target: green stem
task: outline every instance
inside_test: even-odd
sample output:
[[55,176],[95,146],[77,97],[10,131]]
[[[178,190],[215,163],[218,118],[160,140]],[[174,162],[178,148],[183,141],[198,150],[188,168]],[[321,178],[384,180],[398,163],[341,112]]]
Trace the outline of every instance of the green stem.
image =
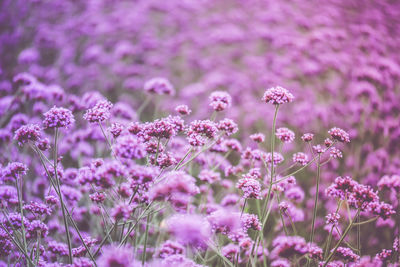
[[142,265],[144,265],[146,258],[146,250],[147,246],[148,234],[150,222],[150,215],[147,215],[146,225],[145,234],[144,247],[142,257]]
[[341,243],[347,235],[350,230],[352,227],[354,223],[355,218],[360,214],[360,208],[359,210],[358,208],[357,213],[355,216],[350,222],[348,226],[345,230],[341,237],[335,246],[332,251],[329,255],[324,264],[323,267],[326,267],[336,252]]
[[313,212],[312,222],[312,226],[310,238],[310,243],[313,243],[314,239],[315,231],[315,222],[316,218],[318,201],[319,193],[320,174],[321,170],[320,161],[320,154],[318,155],[317,166],[317,173],[316,188],[314,205]]
[[[325,248],[324,257],[325,258],[327,257],[330,249],[330,245],[332,237],[333,229],[334,229],[334,225],[332,225],[331,229],[328,236],[327,243]],[[337,208],[335,213],[335,217],[338,214],[342,201],[343,200],[339,200]]]
[[[26,233],[24,223],[24,216],[22,204],[23,201],[22,196],[22,179],[18,178],[16,180],[16,184],[18,199],[19,210],[21,218],[21,227],[23,243],[23,248],[26,254],[28,254],[26,237]],[[28,261],[28,267],[30,266],[30,263]]]
[[[281,210],[279,210],[279,213],[283,228],[286,235],[287,236],[289,236],[288,231],[286,227],[285,223]],[[278,193],[277,195],[277,199],[278,207],[280,203],[280,199]]]
[[55,182],[58,189],[61,206],[62,214],[63,215],[64,227],[65,228],[67,241],[69,254],[68,256],[69,260],[69,263],[72,264],[73,262],[72,250],[72,246],[69,229],[67,217],[65,211],[65,205],[63,199],[62,193],[60,187],[60,180],[58,177],[57,167],[58,163],[58,128],[55,128],[54,152],[54,162],[53,167],[54,165]]

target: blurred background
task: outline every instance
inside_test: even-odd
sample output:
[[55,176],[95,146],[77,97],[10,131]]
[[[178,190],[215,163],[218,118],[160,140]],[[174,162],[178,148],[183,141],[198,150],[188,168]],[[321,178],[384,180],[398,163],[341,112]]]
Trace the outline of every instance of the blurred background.
[[[290,90],[296,97],[295,101],[280,110],[278,126],[291,128],[299,136],[307,132],[315,133],[317,142],[327,137],[327,130],[334,126],[341,127],[351,134],[352,143],[344,148],[344,160],[330,162],[323,178],[326,187],[337,175],[351,175],[357,180],[374,186],[384,174],[394,174],[399,172],[400,129],[399,125],[400,101],[400,1],[340,0],[319,1],[315,0],[169,0],[165,1],[153,0],[78,0],[70,1],[48,0],[0,0],[0,115],[3,123],[24,104],[13,81],[18,73],[28,72],[39,80],[35,85],[36,99],[31,99],[31,106],[39,100],[49,107],[56,105],[67,107],[78,98],[88,103],[94,92],[107,98],[122,110],[131,111],[131,120],[147,120],[157,105],[161,116],[172,112],[177,104],[188,104],[193,111],[191,118],[208,118],[211,112],[207,98],[213,90],[229,91],[233,99],[233,107],[224,115],[235,120],[240,126],[239,138],[246,144],[249,134],[256,132],[268,133],[271,123],[273,108],[261,101],[262,93],[269,87],[280,85]],[[143,87],[144,83],[154,77],[166,77],[176,89],[176,96],[165,96],[168,100],[153,99],[139,119],[135,113],[146,97]],[[380,242],[380,247],[390,247],[392,240],[388,236],[387,241],[367,240],[371,246]],[[40,98],[43,91],[51,92],[52,97]],[[379,231],[387,234],[383,222]]]

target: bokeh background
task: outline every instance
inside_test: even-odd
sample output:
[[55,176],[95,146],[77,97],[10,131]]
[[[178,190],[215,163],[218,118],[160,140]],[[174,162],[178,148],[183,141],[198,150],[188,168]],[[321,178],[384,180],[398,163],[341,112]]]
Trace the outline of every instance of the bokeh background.
[[[327,130],[334,126],[341,127],[350,133],[352,143],[342,147],[344,160],[330,162],[323,174],[323,189],[337,176],[346,174],[361,182],[375,186],[381,177],[398,173],[400,168],[400,117],[400,48],[400,1],[340,0],[272,0],[133,0],[129,1],[93,0],[60,1],[56,0],[31,1],[23,0],[1,0],[0,6],[0,122],[4,128],[11,117],[25,105],[29,106],[26,114],[33,117],[55,105],[67,107],[79,100],[87,104],[101,94],[109,99],[130,121],[151,119],[156,106],[160,116],[172,113],[177,104],[188,104],[193,111],[189,118],[209,118],[208,96],[212,91],[219,90],[230,92],[234,104],[225,114],[239,123],[240,131],[237,136],[244,144],[249,143],[249,134],[256,132],[268,133],[271,126],[273,107],[262,102],[261,97],[266,88],[279,85],[289,89],[296,97],[295,102],[281,109],[278,126],[291,128],[298,137],[307,132],[314,133],[318,142],[327,137]],[[154,77],[165,77],[175,86],[175,96],[165,96],[167,100],[154,97],[138,119],[136,111],[147,97],[143,89],[144,82]],[[394,225],[394,220],[377,221],[375,231],[382,235],[362,236],[363,242],[369,244],[371,254],[392,244],[392,237],[385,227]],[[20,97],[13,79],[25,71],[37,78],[32,99],[27,102]],[[313,192],[313,180],[302,179],[303,186]],[[2,131],[2,150],[6,147],[5,131]],[[295,150],[299,143],[286,148]],[[392,197],[392,204],[396,206],[396,199]]]

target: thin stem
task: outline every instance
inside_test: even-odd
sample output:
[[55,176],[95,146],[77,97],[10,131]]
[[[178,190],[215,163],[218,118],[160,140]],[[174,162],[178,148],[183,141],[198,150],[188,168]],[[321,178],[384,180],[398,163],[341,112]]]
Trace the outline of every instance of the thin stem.
[[70,235],[67,218],[65,211],[65,207],[62,194],[60,187],[60,181],[58,177],[57,167],[58,163],[58,132],[59,134],[58,128],[55,128],[54,150],[54,163],[53,165],[55,177],[55,182],[58,189],[61,206],[61,207],[66,235],[68,247],[69,255],[68,254],[69,262],[71,265],[73,262],[72,249],[72,245]]
[[24,255],[28,263],[28,266],[33,265],[31,266],[35,266],[35,265],[32,261],[29,256],[21,246],[14,238],[12,235],[2,223],[0,224],[3,229],[7,234],[11,240],[18,248]]
[[[317,160],[318,156],[319,155],[317,155],[305,165],[293,172],[287,175],[286,175],[280,179],[273,182],[273,184],[276,184],[287,179],[291,176],[295,175],[296,174],[311,164],[316,160]],[[325,153],[329,151],[333,146],[336,142],[335,140],[334,143],[326,149],[323,153]]]
[[[50,180],[51,184],[59,198],[62,198],[60,188],[56,186],[57,182],[53,180],[53,178],[48,169],[44,160],[44,158],[48,160],[45,156],[36,146],[32,146],[32,148],[39,156],[39,158],[44,168],[46,173]],[[62,208],[66,211],[73,226],[78,234],[78,235],[88,254],[94,265],[97,266],[97,264],[94,258],[85,242],[85,241],[82,236],[79,229],[76,224],[68,210],[65,206],[63,202],[61,202],[61,204]]]
[[148,235],[150,220],[150,215],[151,214],[147,215],[146,225],[145,234],[144,247],[142,257],[142,265],[144,265],[146,258],[146,251],[147,245]]
[[[286,227],[285,223],[281,210],[279,209],[279,213],[283,228],[286,235],[287,236],[289,236],[288,231]],[[278,206],[279,208],[280,201],[279,195],[277,193],[277,200]]]
[[357,218],[357,224],[356,222],[357,228],[357,247],[358,255],[361,256],[361,228],[360,219],[360,215],[358,215]]
[[[26,237],[26,233],[24,223],[24,216],[22,204],[23,201],[22,196],[22,179],[18,178],[16,180],[16,184],[18,199],[18,205],[21,218],[21,227],[23,243],[23,248],[26,254],[28,253]],[[28,262],[27,262],[29,267],[30,263]]]
[[247,200],[246,198],[244,201],[244,204],[241,211],[241,216],[239,217],[242,217],[244,211],[246,206]]
[[350,230],[352,227],[354,223],[355,218],[359,215],[360,211],[358,208],[357,213],[353,219],[350,222],[348,226],[345,230],[341,237],[335,246],[332,251],[329,255],[324,264],[323,267],[326,267],[336,252],[341,243],[347,235]]
[[[324,257],[325,259],[328,255],[330,247],[331,239],[332,239],[332,235],[334,227],[334,224],[331,228],[330,232],[328,236],[327,243],[325,249]],[[342,203],[342,200],[339,200],[337,208],[335,213],[335,217],[338,214],[340,207]]]
[[190,148],[184,156],[183,158],[182,156],[182,158],[175,167],[174,170],[177,170],[182,163],[191,152],[192,150],[192,148]]
[[310,238],[310,243],[313,243],[314,239],[315,229],[315,222],[316,218],[318,201],[319,193],[320,174],[321,170],[320,161],[320,154],[318,154],[317,165],[317,173],[316,188],[314,205],[313,212],[312,222],[312,226]]
[[112,146],[110,141],[109,140],[108,136],[106,134],[101,122],[97,123],[99,124],[101,130],[104,137],[105,138],[108,145],[111,151],[112,154]]
[[196,158],[199,155],[213,146],[220,138],[224,133],[223,131],[220,135],[207,145],[203,146],[201,150],[199,151],[188,160],[184,163],[179,166],[174,169],[179,170]]

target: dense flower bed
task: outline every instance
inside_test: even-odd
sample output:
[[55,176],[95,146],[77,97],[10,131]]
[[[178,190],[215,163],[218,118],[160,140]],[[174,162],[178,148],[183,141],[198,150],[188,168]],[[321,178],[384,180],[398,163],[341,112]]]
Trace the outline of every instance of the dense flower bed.
[[227,1],[138,0],[134,1],[41,1],[3,0],[0,8],[0,266],[213,266],[399,266],[400,206],[400,118],[399,3],[394,1],[352,1],[328,0],[323,5],[316,1]]

